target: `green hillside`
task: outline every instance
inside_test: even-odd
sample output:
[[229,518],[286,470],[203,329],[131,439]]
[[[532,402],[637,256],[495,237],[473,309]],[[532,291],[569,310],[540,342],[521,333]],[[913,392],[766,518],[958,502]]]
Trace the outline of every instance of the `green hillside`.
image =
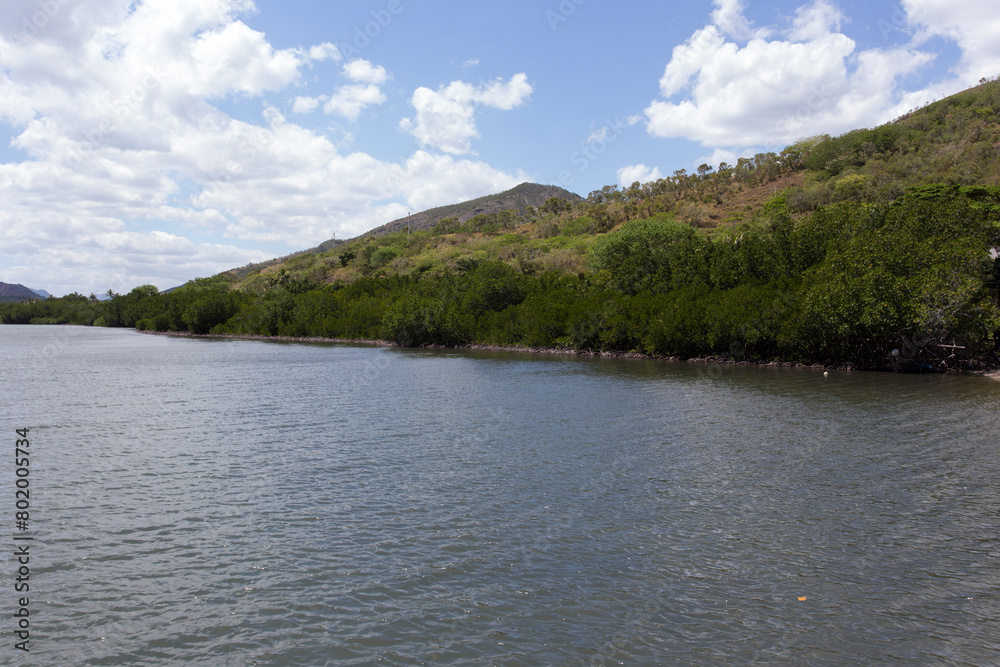
[[837,137],[821,136],[803,140],[777,153],[760,154],[714,170],[705,164],[692,175],[681,169],[666,179],[623,189],[610,185],[582,199],[558,188],[526,184],[502,194],[412,215],[411,230],[431,233],[406,240],[394,234],[406,230],[406,218],[394,221],[350,242],[318,248],[262,265],[221,274],[219,278],[255,286],[281,272],[318,282],[352,281],[364,275],[454,270],[463,259],[497,258],[521,270],[576,272],[589,270],[588,251],[595,238],[631,220],[663,214],[714,236],[755,227],[767,208],[781,201],[790,218],[800,220],[818,209],[840,203],[872,205],[894,201],[909,188],[933,184],[1000,186],[1000,84],[992,81],[936,103],[879,128],[859,130]]
[[[559,187],[525,183],[510,190],[460,203],[434,208],[392,221],[363,234],[362,238],[371,238],[401,231],[423,231],[433,228],[440,220],[451,219],[465,222],[478,215],[497,215],[507,211],[518,217],[522,217],[551,198],[559,198],[571,202],[583,201],[580,196]],[[308,262],[311,255],[328,254],[347,241],[330,239],[313,248],[264,262],[233,269],[224,273],[228,278],[239,281],[250,275],[258,274],[274,267],[279,270],[287,264]]]
[[403,345],[493,344],[766,362],[776,360],[871,368],[934,370],[996,366],[1000,325],[996,247],[1000,247],[1000,83],[992,81],[936,103],[881,127],[804,139],[779,152],[740,159],[737,164],[677,171],[668,178],[627,188],[608,186],[581,200],[554,195],[539,203],[540,186],[520,185],[537,203],[517,205],[517,196],[506,193],[505,206],[474,203],[414,215],[409,235],[403,219],[353,240],[193,282],[166,296],[146,286],[109,302],[97,323],[199,333],[389,339]]

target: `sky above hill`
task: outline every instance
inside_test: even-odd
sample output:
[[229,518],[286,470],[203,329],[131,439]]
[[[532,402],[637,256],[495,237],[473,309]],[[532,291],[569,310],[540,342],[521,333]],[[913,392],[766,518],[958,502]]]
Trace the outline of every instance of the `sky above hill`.
[[629,0],[480,0],[476,2],[401,0],[5,0],[0,7],[0,280],[65,294],[129,290],[140,283],[169,288],[198,277],[310,247],[332,237],[347,238],[414,211],[499,192],[526,181],[560,185],[583,196],[608,184],[627,185],[782,147],[804,137],[874,126],[1000,73],[1000,16],[991,0],[873,2],[860,0],[665,2]]

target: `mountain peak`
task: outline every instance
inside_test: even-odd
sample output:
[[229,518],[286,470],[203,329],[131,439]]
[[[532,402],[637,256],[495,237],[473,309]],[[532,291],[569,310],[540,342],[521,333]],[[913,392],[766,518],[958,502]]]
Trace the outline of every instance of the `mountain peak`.
[[392,221],[363,234],[362,236],[376,236],[404,230],[409,222],[411,231],[422,231],[431,229],[442,220],[454,217],[460,223],[464,223],[477,215],[489,214],[512,209],[523,215],[529,207],[539,207],[551,198],[564,199],[571,203],[582,201],[582,197],[560,187],[526,182],[506,191],[459,203],[434,208]]
[[16,302],[40,298],[41,295],[37,292],[20,284],[11,284],[0,282],[0,302]]

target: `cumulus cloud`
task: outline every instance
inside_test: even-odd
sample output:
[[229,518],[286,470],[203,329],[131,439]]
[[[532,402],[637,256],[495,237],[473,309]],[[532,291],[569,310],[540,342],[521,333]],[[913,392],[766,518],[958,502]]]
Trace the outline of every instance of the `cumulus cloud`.
[[325,113],[336,113],[352,121],[357,119],[363,109],[369,106],[383,104],[387,99],[379,86],[370,84],[366,85],[357,84],[340,87],[327,102],[324,107]]
[[[780,145],[819,132],[837,132],[892,119],[906,99],[899,87],[900,78],[928,64],[934,57],[911,45],[895,49],[859,51],[855,42],[841,32],[842,14],[830,1],[822,0],[800,7],[784,31],[752,30],[742,17],[742,4],[736,0],[717,0],[712,23],[694,33],[688,41],[674,49],[660,82],[662,99],[653,101],[645,110],[647,132],[656,137],[679,137],[698,141],[709,147],[727,146]],[[739,35],[752,35],[741,41]]]
[[361,59],[357,59],[347,63],[344,67],[344,74],[354,82],[377,85],[383,84],[389,79],[387,70],[381,66],[376,66],[367,60]]
[[297,96],[293,102],[293,113],[311,113],[317,109],[321,101],[319,97]]
[[745,7],[742,0],[716,0],[716,7],[711,16],[713,25],[718,27],[723,34],[738,39],[749,38],[752,34],[750,24],[744,15]]
[[[366,107],[380,105],[388,99],[381,89],[381,85],[388,81],[389,75],[384,67],[375,65],[365,59],[355,59],[345,64],[342,69],[342,75],[354,83],[340,86],[331,95],[314,97],[306,96],[297,96],[292,102],[292,113],[303,114],[314,112],[324,102],[323,109],[326,114],[336,114],[355,122]],[[337,56],[336,47],[329,45]],[[318,47],[314,47],[309,51],[313,51]]]
[[625,188],[630,187],[634,182],[645,183],[658,180],[663,178],[663,176],[657,167],[650,168],[641,163],[620,168],[617,172],[618,182],[621,187]]
[[472,152],[471,140],[480,137],[475,122],[475,112],[478,105],[504,110],[511,110],[525,103],[533,91],[525,73],[518,73],[505,83],[500,79],[484,85],[476,86],[460,81],[455,81],[435,91],[425,87],[418,88],[414,93],[410,102],[416,111],[416,117],[402,120],[399,127],[408,131],[420,142],[421,146],[436,148],[447,153],[460,154]]
[[1000,16],[992,5],[987,6],[983,3],[956,2],[949,0],[902,0],[902,5],[911,24],[919,27],[918,43],[932,36],[939,36],[953,41],[961,48],[962,60],[955,73],[966,86],[976,83],[980,78],[1000,75],[1000,21]]
[[342,56],[335,45],[331,43],[325,42],[323,44],[312,46],[307,51],[309,60],[319,62],[327,60],[340,61]]
[[204,97],[213,97],[233,92],[257,95],[267,90],[277,90],[297,80],[302,59],[292,50],[275,51],[266,41],[263,33],[252,30],[241,22],[234,22],[214,30],[203,33],[191,44],[190,72],[184,72],[192,93]]
[[825,0],[820,0],[811,5],[798,7],[789,35],[790,40],[798,42],[806,42],[821,38],[825,35],[840,32],[843,17],[840,10]]
[[366,59],[356,59],[345,64],[343,68],[343,75],[355,83],[339,87],[328,100],[324,106],[324,111],[329,114],[334,113],[342,116],[352,121],[356,120],[365,107],[383,104],[387,99],[380,87],[390,78],[384,67],[374,65]]
[[[323,134],[297,125],[266,101],[268,92],[301,91],[303,70],[321,61],[340,62],[346,83],[328,97],[300,94],[290,106],[295,113],[314,111],[325,102],[333,112],[352,118],[367,106],[385,101],[380,88],[390,78],[385,69],[362,59],[346,63],[332,44],[280,50],[242,20],[255,8],[250,0],[92,0],[60,6],[42,29],[13,29],[0,35],[0,121],[13,132],[12,146],[27,156],[0,165],[0,268],[3,280],[31,284],[54,292],[124,290],[145,282],[168,288],[190,279],[306,247],[331,237],[355,235],[404,213],[406,207],[423,208],[504,190],[526,179],[524,174],[501,172],[484,163],[418,151],[403,161],[380,160],[364,153],[345,153]],[[9,0],[0,6],[0,25],[15,26],[38,10],[37,0]],[[218,107],[218,99],[260,98],[262,117],[237,119]],[[472,103],[501,107],[517,97],[502,87],[477,89]],[[247,246],[254,243],[270,243],[268,252]]]

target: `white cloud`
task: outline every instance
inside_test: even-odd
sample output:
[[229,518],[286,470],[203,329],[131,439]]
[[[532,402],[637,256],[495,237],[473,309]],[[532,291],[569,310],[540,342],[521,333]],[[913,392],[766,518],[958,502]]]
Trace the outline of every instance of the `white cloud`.
[[[404,161],[382,161],[364,153],[345,153],[324,135],[298,125],[264,102],[264,116],[256,122],[235,119],[212,104],[218,98],[263,98],[267,91],[287,92],[302,84],[302,70],[321,60],[341,62],[340,54],[329,44],[297,49],[277,49],[240,19],[254,8],[249,0],[144,0],[133,4],[115,0],[92,0],[62,7],[46,28],[28,36],[7,32],[0,39],[0,121],[14,130],[13,146],[28,156],[17,162],[0,163],[0,269],[4,282],[20,282],[54,292],[124,290],[145,282],[168,288],[190,279],[306,247],[329,238],[355,235],[402,214],[406,206],[417,209],[502,191],[526,179],[524,174],[501,172],[484,163],[418,151]],[[385,101],[379,86],[390,78],[385,69],[363,60],[344,64],[342,74],[349,82],[330,97],[299,95],[290,107],[303,114],[326,102],[332,111],[352,118],[368,105]],[[504,108],[517,102],[519,86],[513,82],[474,90],[472,103]],[[38,10],[37,0],[7,0],[0,9],[1,25],[16,25],[22,16]],[[282,245],[266,252],[239,246],[253,242]]]
[[335,45],[327,42],[322,44],[313,46],[308,50],[308,56],[309,60],[318,62],[328,60],[338,61],[341,60],[341,55]]
[[645,183],[658,180],[663,178],[663,176],[657,167],[650,168],[641,163],[620,168],[617,172],[618,181],[620,186],[624,188],[630,187],[634,182]]
[[364,59],[356,59],[344,65],[342,74],[355,83],[339,87],[328,100],[324,106],[324,111],[329,114],[335,113],[353,121],[357,119],[365,107],[383,104],[388,99],[381,90],[380,86],[390,78],[386,69],[380,66],[376,66]]
[[533,90],[531,86],[527,81],[527,75],[522,72],[513,76],[509,82],[504,83],[499,79],[487,86],[481,86],[472,92],[471,99],[475,102],[502,110],[510,110],[520,106],[528,100]]
[[325,113],[336,113],[352,121],[356,120],[365,107],[384,103],[387,99],[378,85],[358,85],[342,86],[334,93],[324,107]]
[[483,195],[502,192],[528,180],[528,175],[521,171],[513,175],[499,172],[483,161],[458,160],[451,156],[431,154],[425,151],[417,151],[405,164],[400,171],[401,189],[407,193],[407,201],[415,211],[470,199]]
[[711,25],[698,31],[685,43],[674,47],[671,59],[666,66],[664,74],[660,81],[661,94],[667,99],[688,85],[691,79],[715,54],[726,46],[725,40],[719,30],[715,26]]
[[293,102],[293,112],[301,114],[304,113],[310,113],[316,110],[320,104],[321,98],[315,97],[297,96]]
[[503,110],[511,110],[526,102],[533,91],[524,72],[515,75],[506,83],[499,79],[487,85],[476,86],[460,81],[454,81],[436,91],[421,86],[414,93],[410,102],[417,112],[415,118],[402,120],[399,127],[409,131],[425,147],[433,147],[448,153],[459,154],[472,152],[471,140],[479,136],[475,123],[475,110],[477,106],[485,106]]
[[362,59],[356,59],[346,64],[343,69],[344,73],[354,82],[378,85],[384,84],[388,79],[388,74],[384,67],[374,65],[369,61]]
[[467,68],[474,67],[480,64],[480,60],[477,58],[473,58],[467,60],[462,63],[461,68]]
[[711,16],[713,25],[717,26],[725,35],[739,39],[749,38],[752,33],[749,22],[743,14],[745,8],[742,0],[715,0],[716,7]]
[[796,42],[805,42],[820,39],[825,35],[840,31],[843,18],[840,10],[825,0],[817,0],[813,5],[798,7],[791,31],[789,33],[789,39]]
[[966,85],[974,85],[980,78],[1000,75],[1000,16],[992,2],[956,2],[952,0],[901,0],[910,22],[921,27],[918,42],[932,36],[941,36],[956,42],[962,52],[962,59],[955,73],[959,80]]
[[927,64],[933,57],[912,47],[884,50],[858,51],[855,41],[840,32],[841,13],[826,0],[818,0],[799,9],[784,37],[770,38],[771,32],[759,29],[743,44],[725,38],[745,32],[740,17],[741,5],[737,0],[716,0],[715,23],[695,32],[686,43],[675,48],[660,83],[663,99],[653,101],[645,111],[648,132],[655,137],[679,137],[698,141],[709,147],[770,146],[785,144],[815,133],[844,131],[889,120],[897,113],[903,98],[898,86],[899,79]]
[[202,33],[191,45],[191,70],[186,77],[191,93],[207,97],[213,97],[233,92],[257,95],[267,90],[277,90],[297,80],[302,59],[292,50],[276,51],[266,42],[263,33],[252,30],[241,22],[234,22],[213,31]]

